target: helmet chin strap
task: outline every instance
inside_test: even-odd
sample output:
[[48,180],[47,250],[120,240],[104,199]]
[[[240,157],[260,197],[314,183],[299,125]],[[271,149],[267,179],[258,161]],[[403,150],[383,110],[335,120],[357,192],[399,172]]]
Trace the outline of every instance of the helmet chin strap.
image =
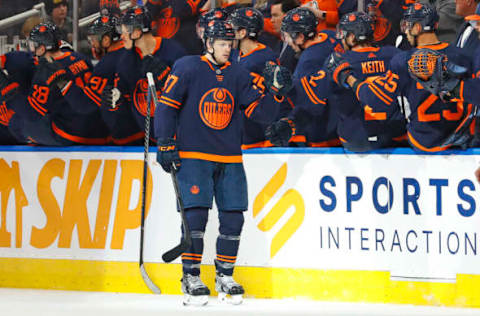
[[141,34],[137,39],[133,39],[132,36],[132,34],[133,32],[129,34],[129,37],[132,42],[132,48],[133,48],[137,47],[135,45],[136,40],[138,40],[142,38],[143,36],[143,32],[141,32]]

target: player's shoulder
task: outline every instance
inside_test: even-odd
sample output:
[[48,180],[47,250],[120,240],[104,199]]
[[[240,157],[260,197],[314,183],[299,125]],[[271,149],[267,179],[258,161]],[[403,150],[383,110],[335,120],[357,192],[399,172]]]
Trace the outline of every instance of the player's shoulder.
[[5,54],[0,57],[1,65],[2,68],[23,65],[28,64],[32,64],[32,66],[34,62],[34,58],[32,54],[28,52],[20,51],[13,51]]
[[271,60],[276,60],[278,57],[278,55],[269,47],[265,45],[264,44],[260,51],[263,56],[265,56],[266,59]]
[[186,56],[181,57],[174,63],[173,67],[172,72],[179,73],[187,73],[193,71],[198,70],[199,65],[202,63],[201,56],[197,55],[188,55]]
[[406,51],[400,51],[392,57],[391,62],[392,67],[401,67],[406,68],[408,60],[415,50],[413,49]]
[[384,54],[382,55],[392,56],[392,57],[402,52],[400,49],[390,45],[387,45],[379,47],[380,48],[379,53]]
[[182,56],[186,55],[186,51],[185,50],[176,40],[172,39],[165,38],[161,38],[162,44],[161,42],[162,47],[166,49],[168,51],[178,54],[178,56]]
[[331,40],[337,41],[336,38],[336,34],[335,32],[331,30],[326,29],[319,32],[319,36],[325,40],[327,40],[327,39],[331,42],[332,42]]

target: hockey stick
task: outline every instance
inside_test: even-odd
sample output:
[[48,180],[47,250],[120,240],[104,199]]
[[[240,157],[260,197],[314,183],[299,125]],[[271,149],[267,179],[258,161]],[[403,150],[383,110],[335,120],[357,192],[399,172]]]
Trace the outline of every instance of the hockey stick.
[[180,211],[181,218],[182,222],[183,231],[184,231],[183,237],[179,245],[176,246],[162,255],[162,259],[167,263],[172,261],[177,258],[190,247],[192,242],[191,237],[190,229],[188,227],[184,208],[183,201],[180,194],[176,173],[177,171],[175,167],[172,167],[171,174],[177,201]]
[[147,185],[148,163],[150,132],[151,102],[153,101],[156,107],[157,103],[157,98],[155,85],[152,73],[148,72],[147,75],[148,86],[147,101],[145,124],[144,149],[143,171],[142,194],[141,222],[140,245],[139,267],[143,279],[148,288],[155,294],[160,294],[161,292],[159,288],[153,282],[146,271],[143,258],[145,221],[146,213],[146,195]]

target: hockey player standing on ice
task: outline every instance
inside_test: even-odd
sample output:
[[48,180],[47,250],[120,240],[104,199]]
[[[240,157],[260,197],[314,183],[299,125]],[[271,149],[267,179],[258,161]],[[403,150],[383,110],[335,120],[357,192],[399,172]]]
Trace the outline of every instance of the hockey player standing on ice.
[[[247,70],[251,74],[253,87],[257,89],[262,93],[265,92],[264,78],[262,77],[263,71],[267,62],[272,62],[277,63],[277,55],[269,48],[257,41],[259,34],[263,29],[263,16],[257,9],[251,8],[241,8],[236,10],[230,15],[229,20],[235,31],[238,51],[233,51],[239,55],[234,58],[234,62],[237,62]],[[272,147],[271,143],[265,140],[264,133],[266,126],[248,119],[244,117],[243,132],[243,142],[242,149],[262,147]],[[272,118],[277,117],[276,113],[272,113]]]
[[[157,160],[166,172],[170,172],[175,167],[188,225],[192,236],[192,245],[182,256],[183,271],[182,290],[185,294],[185,304],[203,305],[207,303],[210,292],[200,278],[200,267],[203,251],[203,238],[210,208],[215,197],[219,219],[219,233],[216,244],[217,253],[215,261],[216,272],[216,289],[222,299],[230,294],[232,303],[240,303],[245,290],[232,277],[237,256],[244,217],[242,213],[248,209],[246,175],[243,167],[241,147],[242,135],[242,110],[248,118],[269,123],[275,118],[270,114],[276,112],[279,106],[271,93],[263,94],[252,87],[250,75],[243,67],[235,63],[231,64],[229,59],[235,34],[231,25],[223,21],[209,21],[204,33],[206,52],[203,56],[187,56],[176,62],[167,80],[155,114],[155,126],[158,148]],[[280,66],[268,67],[264,74],[267,89],[284,95],[291,86],[288,70]]]
[[[120,20],[120,27],[119,31],[125,47],[130,52],[122,55],[118,62],[118,66],[117,70],[119,79],[115,86],[111,89],[106,89],[103,98],[108,100],[112,100],[112,108],[125,100],[133,104],[133,114],[139,126],[144,130],[147,101],[146,103],[148,86],[146,78],[146,72],[152,72],[157,90],[159,94],[171,68],[176,60],[185,55],[185,50],[177,43],[173,40],[153,36],[151,27],[152,19],[150,14],[146,8],[142,6],[135,6],[126,11]],[[116,87],[121,93],[121,99],[117,98]]]

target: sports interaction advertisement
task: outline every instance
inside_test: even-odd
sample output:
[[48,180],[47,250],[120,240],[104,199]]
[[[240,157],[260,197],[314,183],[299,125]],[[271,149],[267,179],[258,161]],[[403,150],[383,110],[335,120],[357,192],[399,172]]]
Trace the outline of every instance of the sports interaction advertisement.
[[[476,285],[480,274],[479,223],[480,186],[472,174],[479,163],[479,153],[470,150],[458,155],[416,155],[409,148],[365,155],[344,153],[343,149],[306,149],[290,150],[260,149],[245,152],[244,160],[249,192],[249,208],[246,214],[237,263],[239,273],[247,273],[242,268],[272,273],[269,296],[275,297],[275,273],[285,272],[317,278],[319,288],[328,289],[332,273],[362,275],[381,272],[384,285],[398,290],[399,284],[429,285],[434,296],[436,286],[445,286],[460,295],[459,278],[470,277]],[[141,190],[143,170],[143,152],[141,148],[94,151],[35,150],[3,151],[0,160],[1,187],[0,260],[4,264],[21,259],[23,274],[33,276],[36,271],[29,271],[28,263],[45,259],[66,262],[81,261],[119,263],[138,263],[141,210]],[[146,262],[160,264],[162,254],[180,242],[180,217],[176,210],[175,196],[170,176],[155,163],[155,152],[149,158],[144,256]],[[204,265],[213,265],[218,227],[217,213],[215,209],[210,212],[205,240]],[[436,303],[463,306],[478,306],[480,299],[472,292],[469,297],[455,297],[447,302],[439,298]],[[363,300],[360,295],[324,295],[320,299],[345,300]],[[282,296],[310,296],[304,292],[279,290]],[[382,289],[385,295],[380,298],[363,297],[364,301],[385,301],[388,290]],[[403,299],[400,303],[436,304],[434,302]],[[361,285],[357,284],[341,290],[361,291]],[[180,264],[179,258],[171,264],[158,265],[155,269]],[[279,280],[278,287],[289,284]],[[474,288],[467,286],[464,290],[469,291]]]

